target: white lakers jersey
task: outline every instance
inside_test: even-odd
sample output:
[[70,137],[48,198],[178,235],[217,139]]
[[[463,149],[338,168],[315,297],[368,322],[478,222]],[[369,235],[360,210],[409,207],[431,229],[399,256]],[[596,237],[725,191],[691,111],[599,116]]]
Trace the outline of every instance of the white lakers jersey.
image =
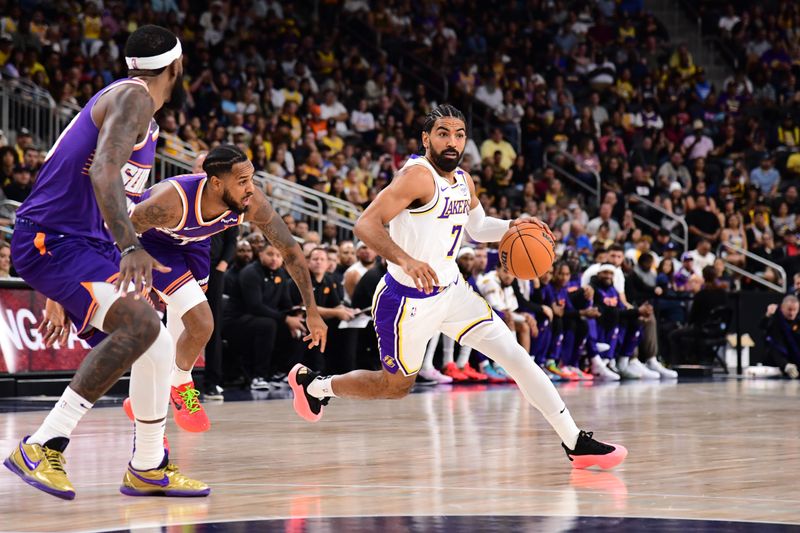
[[[426,157],[412,156],[402,168],[418,165],[426,168],[432,176],[436,187],[435,194],[431,201],[418,208],[404,210],[389,222],[389,235],[395,243],[414,259],[427,263],[437,274],[440,286],[446,286],[456,281],[460,274],[455,259],[461,243],[468,218],[471,199],[465,173],[459,167],[455,173],[456,182],[452,184],[438,173]],[[414,280],[397,265],[390,262],[387,271],[399,282],[410,287],[416,286]]]

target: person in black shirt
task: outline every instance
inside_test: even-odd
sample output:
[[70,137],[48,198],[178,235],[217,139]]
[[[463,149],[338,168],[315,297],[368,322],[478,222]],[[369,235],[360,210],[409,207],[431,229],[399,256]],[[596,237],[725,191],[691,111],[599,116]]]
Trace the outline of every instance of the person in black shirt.
[[267,389],[268,385],[264,378],[269,375],[271,360],[279,330],[288,328],[290,335],[300,338],[306,331],[302,317],[290,315],[292,304],[288,292],[288,274],[282,267],[282,258],[277,248],[268,243],[258,255],[258,259],[244,268],[239,273],[238,291],[233,291],[223,313],[223,334],[233,349],[242,354],[249,368],[245,372],[251,379],[251,387],[255,389]]
[[[352,358],[350,363],[353,368],[359,368],[371,370],[377,370],[381,368],[376,335],[373,322],[371,320],[366,328],[358,329],[357,349],[355,355],[349,352]],[[357,283],[353,293],[352,302],[353,307],[358,310],[371,308],[373,299],[379,283],[387,272],[387,262],[382,258],[378,256],[373,267],[366,272]]]
[[718,284],[716,272],[713,266],[705,266],[702,271],[704,283],[701,289],[694,296],[692,303],[687,326],[672,331],[669,335],[669,341],[671,349],[671,361],[674,365],[683,353],[688,353],[684,348],[686,344],[693,341],[697,338],[702,326],[707,323],[714,309],[728,305],[727,292]]
[[340,242],[338,246],[338,262],[332,274],[334,279],[337,283],[337,291],[341,300],[344,300],[344,273],[356,260],[355,248],[353,242],[349,240],[345,240]]
[[636,195],[652,202],[655,196],[655,189],[652,182],[650,172],[642,167],[637,165],[633,168],[631,178],[626,179],[623,185],[623,193],[631,210],[643,217],[649,219],[653,218],[654,214],[650,208],[633,196]]
[[239,286],[239,276],[242,270],[253,261],[253,252],[249,242],[244,239],[237,240],[236,254],[233,263],[225,274],[224,293],[229,299],[235,295],[237,298],[241,298]]
[[768,358],[774,365],[779,367],[787,377],[794,379],[800,377],[800,333],[800,319],[797,318],[800,311],[800,303],[795,295],[787,295],[780,305],[772,304],[768,306],[766,314],[761,323],[762,329],[766,330],[766,340],[769,347]]
[[689,232],[689,248],[693,249],[697,247],[697,243],[702,239],[706,239],[714,243],[718,241],[721,231],[719,220],[715,214],[708,210],[707,198],[703,195],[698,195],[695,201],[695,208],[689,211],[685,218]]
[[222,318],[223,296],[225,284],[225,273],[236,252],[236,241],[239,229],[238,227],[232,227],[211,237],[210,242],[210,269],[206,295],[213,316],[214,328],[212,335],[205,348],[204,387],[205,397],[210,399],[214,398],[221,399],[222,369]]
[[13,171],[11,183],[4,187],[4,192],[7,198],[7,199],[22,202],[29,196],[33,185],[32,180],[32,172],[28,167],[17,165]]
[[[327,355],[331,359],[337,359],[337,349],[341,344],[336,342],[337,337],[342,330],[338,329],[339,322],[343,320],[350,320],[355,316],[353,310],[343,305],[340,299],[337,288],[338,284],[327,270],[329,258],[327,252],[324,248],[318,247],[311,250],[308,257],[308,261],[315,298],[320,314],[327,324],[332,335],[332,341],[330,345],[333,353]],[[325,367],[325,360],[318,347],[309,350],[305,350],[300,362],[308,366],[321,369]],[[289,296],[294,307],[302,306],[302,296],[295,285],[290,283]],[[302,341],[299,348],[304,349]]]

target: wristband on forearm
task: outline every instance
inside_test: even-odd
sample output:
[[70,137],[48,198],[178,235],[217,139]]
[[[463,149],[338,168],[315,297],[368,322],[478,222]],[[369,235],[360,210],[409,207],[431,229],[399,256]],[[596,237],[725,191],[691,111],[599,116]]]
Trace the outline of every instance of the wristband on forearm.
[[130,254],[138,250],[144,249],[142,245],[138,243],[129,246],[121,250],[121,258],[124,258],[125,256]]

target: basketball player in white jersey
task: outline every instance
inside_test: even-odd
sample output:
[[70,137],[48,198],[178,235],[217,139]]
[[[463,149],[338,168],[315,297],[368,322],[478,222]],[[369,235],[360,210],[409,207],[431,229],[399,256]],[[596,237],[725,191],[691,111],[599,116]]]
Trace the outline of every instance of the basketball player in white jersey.
[[[324,377],[302,365],[296,365],[289,374],[289,381],[294,393],[294,407],[300,416],[312,422],[321,419],[323,406],[333,397],[368,399],[397,399],[408,394],[420,369],[428,340],[438,331],[483,353],[500,364],[516,382],[527,400],[541,412],[559,436],[569,459],[577,469],[596,465],[609,469],[622,462],[627,454],[625,447],[602,443],[592,438],[592,433],[579,430],[550,380],[517,342],[515,336],[484,300],[465,283],[454,260],[465,231],[475,240],[481,242],[498,242],[511,225],[520,223],[487,217],[478,199],[471,176],[458,167],[468,138],[463,113],[449,105],[440,105],[427,116],[422,137],[425,155],[412,157],[361,216],[355,227],[356,236],[388,262],[388,272],[378,286],[373,301],[373,314],[383,368],[379,371],[357,370],[346,374]],[[536,219],[525,219],[540,225],[543,234],[552,238],[548,227]]]

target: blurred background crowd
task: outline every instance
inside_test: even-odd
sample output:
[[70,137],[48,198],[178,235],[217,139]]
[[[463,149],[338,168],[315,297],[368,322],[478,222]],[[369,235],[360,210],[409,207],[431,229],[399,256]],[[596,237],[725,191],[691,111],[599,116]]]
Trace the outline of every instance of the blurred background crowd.
[[[485,3],[473,0],[331,0],[280,2],[276,0],[192,2],[187,0],[0,2],[0,76],[7,82],[35,85],[48,91],[64,113],[74,112],[102,87],[125,74],[122,49],[127,35],[140,24],[163,24],[179,35],[184,46],[186,105],[160,114],[161,152],[181,160],[225,141],[237,144],[248,152],[257,169],[366,208],[411,154],[419,153],[423,116],[445,99],[467,113],[470,136],[461,167],[470,172],[487,213],[500,217],[539,216],[552,227],[572,279],[621,252],[614,262],[614,283],[626,313],[633,309],[648,348],[626,353],[624,337],[600,358],[637,357],[653,373],[652,357],[672,360],[684,337],[670,335],[707,320],[687,302],[703,290],[763,290],[740,269],[777,284],[784,269],[791,293],[798,268],[800,220],[800,4],[792,1],[701,3],[702,31],[719,38],[731,61],[730,77],[713,83],[686,44],[671,40],[666,27],[637,0],[534,0]],[[297,213],[286,213],[286,221],[307,252],[312,272],[320,272],[320,295],[339,314],[332,322],[336,356],[306,353],[294,338],[303,326],[277,252],[257,233],[242,233],[226,275],[225,334],[231,374],[277,382],[292,360],[314,358],[310,364],[331,371],[378,365],[366,329],[337,327],[371,305],[362,299],[381,264],[367,247],[354,245],[332,222],[317,232]],[[558,364],[558,337],[566,331],[581,336],[572,322],[540,341],[539,325],[555,322],[547,291],[516,280],[517,306],[527,293],[534,307],[519,313],[533,318],[508,323],[557,379],[579,379],[580,373],[555,371],[567,366],[603,377],[604,370],[590,363],[601,341],[588,335],[569,349],[589,359]],[[0,176],[4,199],[24,201],[48,150],[25,125],[0,135]],[[503,295],[507,285],[494,274],[493,250],[476,247],[461,256],[486,255],[468,270],[480,290],[480,277],[490,275]],[[234,342],[250,331],[280,346],[266,354]],[[270,275],[274,287],[261,287],[262,301],[253,300],[254,269]],[[444,341],[435,352],[435,366],[444,370],[454,356]],[[479,354],[466,354],[470,370],[493,372]],[[5,246],[0,245],[0,276],[12,273]],[[611,371],[624,377],[647,376],[637,365],[628,375],[611,363]],[[577,287],[596,285],[603,273],[597,272]],[[598,308],[593,296],[576,305]],[[573,322],[602,319],[580,315]]]

